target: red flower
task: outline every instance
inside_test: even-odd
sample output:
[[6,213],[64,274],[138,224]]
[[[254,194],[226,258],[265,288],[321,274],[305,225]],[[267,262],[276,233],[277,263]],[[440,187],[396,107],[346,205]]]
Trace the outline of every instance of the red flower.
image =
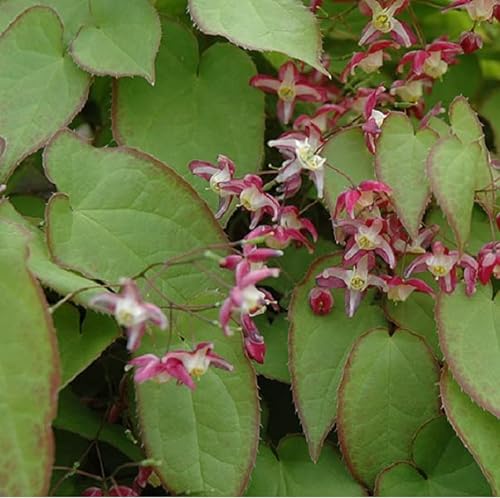
[[432,288],[423,281],[419,279],[404,279],[398,276],[382,276],[387,285],[387,295],[390,300],[395,301],[404,301],[415,291],[426,293],[430,295],[434,295]]
[[351,219],[354,219],[359,213],[361,211],[366,209],[369,210],[376,205],[377,199],[384,195],[391,195],[391,188],[382,182],[371,180],[362,181],[358,186],[344,191],[338,196],[333,216],[334,218],[338,218],[341,213],[345,210]]
[[500,279],[500,242],[494,241],[484,245],[479,252],[478,257],[478,265],[479,263],[478,273],[479,279],[482,284],[486,285],[490,279],[492,275],[497,279]]
[[334,302],[333,297],[329,290],[324,288],[318,287],[314,287],[309,294],[309,303],[312,310],[314,314],[319,315],[325,315],[331,312]]

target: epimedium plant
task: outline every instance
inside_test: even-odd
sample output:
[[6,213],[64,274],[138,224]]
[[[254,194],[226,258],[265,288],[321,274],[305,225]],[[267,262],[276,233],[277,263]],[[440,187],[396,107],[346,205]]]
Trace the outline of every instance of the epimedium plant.
[[0,0],[0,196],[1,304],[5,335],[0,357],[3,372],[0,495],[138,496],[144,494],[283,496],[430,496],[497,495],[500,491],[500,392],[498,384],[500,308],[497,295],[500,272],[500,212],[498,200],[500,125],[498,79],[500,3],[496,0],[362,0],[358,2],[331,0]]

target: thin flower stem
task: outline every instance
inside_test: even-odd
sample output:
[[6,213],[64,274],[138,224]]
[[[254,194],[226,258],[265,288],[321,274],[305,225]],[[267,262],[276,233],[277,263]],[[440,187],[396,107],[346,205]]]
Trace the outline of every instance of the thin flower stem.
[[53,470],[67,471],[71,474],[76,474],[93,479],[97,480],[102,482],[104,480],[100,476],[76,469],[71,467],[54,465]]
[[352,187],[355,187],[356,185],[350,176],[348,175],[344,172],[337,168],[332,165],[327,161],[326,163],[325,163],[327,167],[331,169],[348,180]]

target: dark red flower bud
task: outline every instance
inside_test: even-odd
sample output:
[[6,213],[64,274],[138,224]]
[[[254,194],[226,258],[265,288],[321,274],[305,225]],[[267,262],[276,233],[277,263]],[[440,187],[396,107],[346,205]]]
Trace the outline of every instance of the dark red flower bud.
[[471,53],[481,49],[483,45],[483,41],[480,35],[471,31],[467,32],[463,32],[459,39],[459,43],[464,53]]
[[309,296],[309,303],[312,310],[314,314],[319,315],[324,315],[328,314],[331,310],[333,306],[334,302],[333,297],[329,290],[324,288],[319,287],[315,287],[310,291]]
[[246,336],[244,343],[246,352],[249,358],[255,361],[260,364],[263,364],[265,358],[266,348],[263,338],[262,341],[258,341],[254,338],[250,336]]

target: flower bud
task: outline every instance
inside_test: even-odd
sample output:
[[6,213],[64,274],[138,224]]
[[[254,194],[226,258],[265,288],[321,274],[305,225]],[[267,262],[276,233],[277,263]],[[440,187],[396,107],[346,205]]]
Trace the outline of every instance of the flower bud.
[[266,347],[264,341],[257,341],[250,336],[246,336],[244,343],[246,352],[249,358],[255,361],[260,364],[263,364],[265,356],[266,351]]
[[480,35],[471,31],[467,32],[463,32],[459,39],[459,43],[464,53],[471,53],[481,49],[483,45],[483,41]]
[[314,314],[319,315],[324,315],[328,314],[331,310],[333,306],[334,302],[333,297],[328,289],[323,288],[319,287],[315,287],[310,291],[309,296],[309,303],[312,310]]

